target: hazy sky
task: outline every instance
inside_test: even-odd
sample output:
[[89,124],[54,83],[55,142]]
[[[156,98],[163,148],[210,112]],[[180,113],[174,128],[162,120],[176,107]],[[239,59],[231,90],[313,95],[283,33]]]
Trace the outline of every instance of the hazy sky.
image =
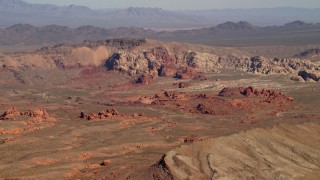
[[142,7],[158,7],[166,9],[210,9],[233,8],[259,8],[282,7],[295,7],[316,8],[320,8],[320,0],[53,0],[24,0],[32,3],[37,3],[41,4],[46,3],[61,5],[68,5],[73,4],[80,5],[84,5],[94,9],[115,8]]

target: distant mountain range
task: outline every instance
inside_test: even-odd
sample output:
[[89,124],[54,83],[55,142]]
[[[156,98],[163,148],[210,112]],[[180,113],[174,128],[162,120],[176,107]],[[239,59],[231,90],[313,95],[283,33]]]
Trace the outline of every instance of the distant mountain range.
[[295,21],[285,24],[281,26],[268,26],[264,27],[254,26],[249,23],[245,21],[241,21],[237,23],[232,22],[228,22],[220,24],[214,27],[170,32],[162,32],[152,37],[158,39],[165,41],[181,41],[186,42],[203,44],[210,45],[217,45],[236,46],[243,45],[247,46],[262,45],[297,45],[320,44],[320,24],[308,23],[301,21]]
[[239,45],[298,45],[302,44],[306,45],[311,44],[320,44],[320,24],[307,23],[302,21],[296,21],[280,26],[273,26],[261,27],[252,25],[244,20],[237,23],[228,22],[212,27],[187,30],[167,31],[161,31],[161,32],[149,29],[134,27],[122,27],[109,29],[91,26],[83,26],[76,28],[72,28],[65,26],[51,25],[40,27],[36,27],[29,24],[17,24],[6,28],[0,29],[0,45],[4,46],[19,45],[52,45],[62,43],[80,43],[85,40],[92,40],[94,41],[115,38],[147,38],[156,39],[164,41],[175,41],[195,43],[211,45],[226,45],[230,46]]
[[53,24],[75,27],[86,25],[92,25],[100,27],[111,28],[125,26],[150,27],[160,28],[169,27],[180,27],[203,26],[204,22],[203,18],[197,16],[184,14],[177,12],[168,11],[157,8],[136,8],[105,10],[93,10],[87,7],[74,5],[66,6],[59,6],[47,4],[32,4],[19,0],[0,0],[0,26],[5,27],[20,23],[41,26]]
[[136,8],[132,7],[127,9],[117,9],[93,10],[87,7],[74,5],[66,6],[59,6],[48,4],[33,4],[25,2],[21,0],[0,0],[0,27],[8,27],[18,23],[27,24],[31,24],[37,26],[44,26],[54,24],[71,27],[77,27],[85,25],[89,25],[106,28],[127,27],[131,26],[149,28],[195,28],[208,27],[225,22],[230,21],[236,22],[245,20],[255,25],[261,26],[280,25],[297,19],[312,23],[318,22],[320,15],[320,9],[288,8],[244,9],[199,10],[189,11],[169,11],[158,8]]

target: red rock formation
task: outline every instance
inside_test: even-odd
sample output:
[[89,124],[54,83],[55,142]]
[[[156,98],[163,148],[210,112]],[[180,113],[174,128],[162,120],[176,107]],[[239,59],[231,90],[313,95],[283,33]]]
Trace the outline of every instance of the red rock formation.
[[227,97],[231,97],[243,95],[242,94],[241,92],[246,88],[240,87],[233,87],[231,88],[224,88],[220,91],[218,95],[220,96]]
[[176,74],[176,70],[177,71],[175,66],[173,65],[163,65],[165,64],[161,65],[158,71],[158,75],[161,76],[172,76]]
[[203,75],[199,75],[194,78],[194,79],[202,81],[204,81],[208,79]]
[[82,119],[91,120],[97,120],[106,119],[122,115],[116,110],[114,109],[106,109],[105,111],[101,111],[97,114],[93,113],[89,115],[85,115],[87,114],[83,111],[80,112],[80,116],[78,116]]
[[258,92],[259,91],[255,91],[256,89],[254,87],[250,86],[246,88],[240,93],[242,94],[249,97],[252,96],[256,95],[254,94]]
[[140,75],[136,81],[136,83],[141,84],[149,84],[153,81],[154,77],[151,75],[147,73],[142,73],[144,74]]
[[111,162],[110,160],[105,160],[99,165],[104,166],[106,166],[112,163]]
[[183,92],[178,92],[166,91],[162,93],[157,94],[152,97],[143,97],[139,99],[139,102],[145,104],[149,104],[177,110],[190,113],[202,114],[215,115],[224,116],[222,115],[241,113],[245,112],[250,113],[257,112],[268,115],[268,110],[272,111],[277,110],[283,111],[294,100],[290,97],[285,95],[280,92],[275,91],[271,90],[259,90],[251,86],[246,88],[243,87],[225,88],[219,93],[219,96],[230,97],[233,98],[223,98],[206,94],[195,94]]
[[8,109],[0,116],[0,120],[14,120],[14,117],[12,116],[18,115],[20,114],[19,110],[17,108],[13,107],[13,108]]
[[285,103],[289,103],[293,101],[293,98],[290,97],[285,95],[280,92],[272,90],[264,90],[266,89],[259,90],[251,86],[246,88],[242,87],[230,88],[225,88],[221,91],[219,92],[219,96],[230,97],[244,96],[249,97],[261,97],[260,102],[264,102],[269,103],[276,104],[280,105]]
[[35,110],[29,110],[26,112],[22,113],[22,115],[25,115],[31,117],[46,119],[50,118],[50,117],[46,110],[42,108]]
[[197,74],[197,72],[194,68],[188,67],[181,67],[177,69],[176,76],[174,77],[181,79],[190,79],[194,78]]
[[25,124],[29,125],[28,126],[42,123],[43,121],[56,122],[57,120],[56,118],[49,116],[48,112],[45,109],[41,108],[40,109],[34,110],[29,110],[26,112],[21,113],[21,115],[27,116],[31,118],[26,121],[25,120]]
[[186,93],[179,92],[165,91],[163,94],[166,98],[175,100],[176,99],[182,99],[186,97]]
[[204,104],[198,104],[197,108],[196,109],[204,114],[212,114],[212,110],[211,112],[209,112]]
[[176,83],[172,84],[175,85],[176,87],[176,85],[180,88],[185,88],[189,86],[189,84],[184,82],[179,82],[181,83]]
[[13,128],[4,130],[0,129],[0,134],[15,135],[20,135],[32,132],[38,130],[46,128],[51,127],[55,124],[51,122],[57,122],[58,119],[54,118],[55,117],[50,117],[46,110],[42,108],[35,110],[29,110],[25,112],[20,112],[15,108],[11,108],[11,109],[6,111],[1,117],[1,119],[5,120],[9,119],[14,120],[16,118],[20,121],[16,123],[20,124],[18,128],[17,128],[13,126]]
[[170,55],[168,51],[163,47],[156,47],[152,49],[151,52],[155,57],[156,59],[161,60],[163,64],[175,64],[176,60],[176,58],[174,56]]
[[205,139],[203,138],[198,137],[196,136],[193,135],[189,136],[183,137],[183,142],[186,143],[190,143],[199,141],[203,141]]

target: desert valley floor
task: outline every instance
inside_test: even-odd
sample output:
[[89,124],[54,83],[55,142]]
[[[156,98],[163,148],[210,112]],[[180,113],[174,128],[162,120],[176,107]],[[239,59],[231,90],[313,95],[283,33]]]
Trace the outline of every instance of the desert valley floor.
[[[318,61],[287,59],[282,60],[272,59],[273,64],[268,63],[263,57],[249,57],[249,53],[229,48],[218,50],[206,46],[150,41],[129,41],[125,40],[123,44],[85,44],[74,46],[62,45],[29,52],[3,53],[0,59],[0,160],[0,179],[174,179],[222,179],[227,178],[256,179],[315,179],[320,176],[320,110]],[[307,68],[318,77],[297,74]],[[191,53],[190,49],[198,52]]]

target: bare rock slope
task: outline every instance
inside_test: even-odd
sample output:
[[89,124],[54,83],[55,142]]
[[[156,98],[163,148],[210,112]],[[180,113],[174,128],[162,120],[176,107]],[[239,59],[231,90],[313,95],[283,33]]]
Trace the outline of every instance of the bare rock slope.
[[154,166],[152,171],[161,173],[152,175],[155,177],[171,179],[292,179],[316,179],[320,174],[320,124],[306,123],[297,125],[279,125],[271,129],[256,129],[246,132],[229,136],[194,143],[190,145],[185,145],[167,153],[159,163]]

